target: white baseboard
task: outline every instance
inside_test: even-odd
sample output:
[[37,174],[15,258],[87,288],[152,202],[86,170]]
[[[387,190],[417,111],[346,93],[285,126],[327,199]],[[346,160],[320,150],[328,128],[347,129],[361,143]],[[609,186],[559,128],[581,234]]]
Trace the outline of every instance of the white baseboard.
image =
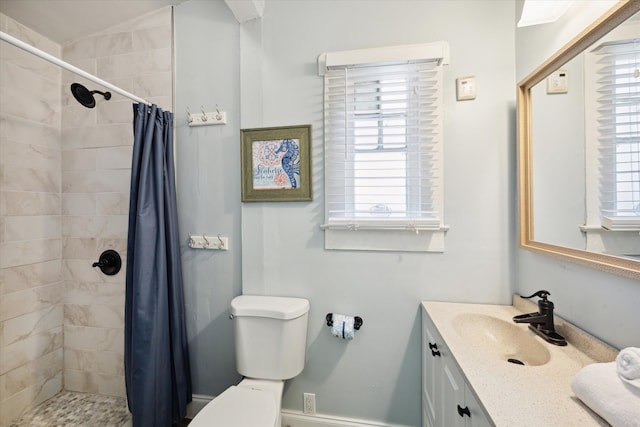
[[[295,411],[282,410],[282,427],[410,427],[397,424],[386,424],[368,420],[349,418],[331,416],[322,414],[310,415]],[[187,418],[192,418],[215,397],[213,396],[193,394],[192,401],[187,407]]]
[[282,427],[409,427],[396,424],[386,424],[368,420],[348,418],[330,416],[322,414],[314,415],[309,415],[299,412],[283,410],[282,413]]

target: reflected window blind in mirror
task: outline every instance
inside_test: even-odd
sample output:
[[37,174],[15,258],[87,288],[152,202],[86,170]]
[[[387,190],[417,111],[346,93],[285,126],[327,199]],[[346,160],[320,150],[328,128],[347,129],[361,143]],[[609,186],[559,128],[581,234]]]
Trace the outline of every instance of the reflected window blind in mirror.
[[597,96],[599,123],[598,131],[601,179],[600,187],[601,201],[601,220],[604,227],[612,230],[619,229],[640,228],[640,39],[602,43],[595,52],[597,59]]

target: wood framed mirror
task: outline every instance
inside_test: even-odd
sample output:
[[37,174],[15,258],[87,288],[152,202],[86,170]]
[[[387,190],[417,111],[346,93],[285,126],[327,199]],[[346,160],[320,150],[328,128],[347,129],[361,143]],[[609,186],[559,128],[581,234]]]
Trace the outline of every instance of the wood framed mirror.
[[[592,135],[599,119],[583,112],[593,108],[594,101],[585,100],[584,94],[593,89],[583,82],[590,79],[588,70],[580,56],[617,43],[603,40],[618,29],[633,24],[632,37],[625,40],[640,43],[640,0],[628,0],[619,2],[520,82],[517,89],[517,119],[519,195],[519,242],[521,248],[635,279],[640,279],[640,226],[618,227],[606,226],[600,211],[595,215],[589,213],[590,205],[598,204],[593,187],[603,188],[600,173],[601,167],[590,160],[588,139],[598,139]],[[562,86],[563,72],[579,66],[577,84],[566,91]],[[575,112],[580,129],[564,128],[568,112]],[[565,157],[576,163],[576,176],[581,173],[583,177],[573,179],[561,153],[564,149]],[[565,226],[559,218],[572,209],[565,201],[575,205],[577,213]],[[574,109],[567,106],[571,95],[584,104]],[[565,106],[555,112],[551,109],[541,114],[551,102]],[[623,248],[615,249],[607,242],[624,240]],[[575,145],[583,148],[569,148],[566,135],[571,135]],[[635,97],[636,109],[636,130],[640,110],[637,93]],[[635,206],[640,223],[640,201]],[[555,121],[546,122],[546,116],[555,116]],[[636,143],[640,146],[640,130],[637,131]],[[544,145],[551,146],[554,151],[544,151]],[[564,188],[560,184],[565,181],[572,184]],[[545,156],[555,162],[544,163]],[[603,149],[590,147],[593,153]],[[562,238],[565,229],[570,237]],[[640,157],[638,163],[638,175],[640,178]],[[580,90],[571,90],[582,84]],[[577,66],[572,60],[581,61]]]

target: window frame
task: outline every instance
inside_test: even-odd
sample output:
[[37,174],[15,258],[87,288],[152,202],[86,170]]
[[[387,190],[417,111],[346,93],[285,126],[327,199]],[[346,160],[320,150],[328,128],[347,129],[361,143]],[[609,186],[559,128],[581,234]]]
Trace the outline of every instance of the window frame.
[[[329,159],[325,111],[325,222],[320,226],[325,232],[325,248],[329,249],[440,252],[444,252],[444,233],[448,228],[444,223],[443,168],[443,140],[442,136],[444,99],[442,93],[442,66],[449,64],[449,45],[445,42],[432,43],[338,52],[324,53],[318,57],[319,75],[324,76],[331,67],[351,65],[377,64],[432,60],[438,61],[438,102],[439,116],[438,131],[440,135],[437,142],[433,144],[434,166],[439,170],[432,184],[433,202],[439,213],[438,217],[416,221],[406,217],[398,218],[378,218],[370,219],[360,218],[330,218],[327,193],[329,174],[326,169]],[[385,117],[378,117],[378,137],[380,134],[380,121]],[[409,203],[410,194],[407,194],[405,203]],[[406,159],[407,162],[416,162],[416,160]],[[403,188],[411,188],[407,184]]]

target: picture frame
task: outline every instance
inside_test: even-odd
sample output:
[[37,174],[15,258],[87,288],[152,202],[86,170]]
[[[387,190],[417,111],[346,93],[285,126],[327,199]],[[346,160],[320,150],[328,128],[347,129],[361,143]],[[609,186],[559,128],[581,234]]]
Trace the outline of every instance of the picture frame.
[[241,180],[242,202],[269,202],[312,201],[311,150],[311,125],[277,127],[241,129]]

